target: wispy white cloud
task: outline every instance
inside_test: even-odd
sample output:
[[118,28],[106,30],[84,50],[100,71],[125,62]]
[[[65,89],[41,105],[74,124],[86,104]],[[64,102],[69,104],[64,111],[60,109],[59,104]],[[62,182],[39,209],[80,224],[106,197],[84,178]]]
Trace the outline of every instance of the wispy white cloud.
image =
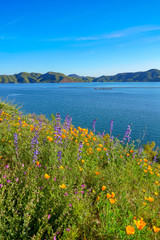
[[119,32],[126,34],[124,35],[127,35],[136,34],[144,32],[149,32],[153,31],[160,30],[160,26],[152,25],[144,25],[140,26],[135,26],[125,29]]
[[111,39],[116,39],[125,37],[142,33],[147,32],[156,31],[160,30],[160,26],[152,25],[143,25],[141,26],[134,26],[129,28],[123,29],[119,31],[113,32],[107,34],[103,34],[95,36],[90,36],[74,37],[70,37],[54,38],[42,39],[38,39],[38,41],[47,42],[66,42],[73,41],[71,42],[89,41],[93,41],[91,42],[97,41]]
[[56,42],[67,41],[82,41],[93,40],[97,40],[106,39],[115,38],[122,37],[122,34],[107,34],[109,35],[105,35],[96,37],[88,36],[90,37],[81,37],[77,38],[75,37],[71,37],[55,38],[41,39],[38,41],[49,42],[54,42],[58,41]]
[[90,41],[99,40],[107,39],[118,38],[122,37],[125,35],[122,33],[123,34],[119,33],[112,33],[114,34],[102,35],[95,37],[93,36],[92,38],[92,36],[76,38],[75,40],[78,41],[85,41],[92,40]]
[[0,25],[0,29],[4,28],[19,21],[23,18],[25,17],[23,16],[20,17],[15,19],[1,26]]
[[160,26],[150,25],[145,25],[141,26],[136,26],[128,28],[115,32],[108,34],[105,35],[105,34],[97,36],[93,36],[81,37],[74,40],[78,41],[92,41],[108,39],[119,38],[127,36],[141,33],[146,32],[148,32],[160,30]]

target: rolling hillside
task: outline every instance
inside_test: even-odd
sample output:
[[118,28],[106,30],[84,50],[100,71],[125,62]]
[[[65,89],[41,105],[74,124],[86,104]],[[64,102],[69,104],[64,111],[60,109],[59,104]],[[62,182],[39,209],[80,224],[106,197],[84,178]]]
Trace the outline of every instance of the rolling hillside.
[[33,73],[22,72],[17,74],[11,75],[0,75],[0,83],[56,83],[83,82],[160,82],[160,70],[156,69],[152,69],[147,71],[143,72],[118,73],[118,74],[110,76],[105,76],[105,75],[95,78],[97,77],[83,76],[79,76],[75,74],[65,75],[61,73],[52,72],[48,72],[44,74],[38,73]]

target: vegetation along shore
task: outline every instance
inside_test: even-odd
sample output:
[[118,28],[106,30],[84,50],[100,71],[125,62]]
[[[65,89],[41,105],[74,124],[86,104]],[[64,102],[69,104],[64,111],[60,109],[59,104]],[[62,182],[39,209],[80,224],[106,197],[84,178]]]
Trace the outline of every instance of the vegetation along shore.
[[44,74],[31,72],[33,73],[22,72],[17,74],[11,75],[0,75],[0,83],[62,83],[83,82],[160,82],[160,70],[156,69],[150,69],[150,70],[142,72],[119,73],[115,75],[109,76],[105,76],[105,75],[98,77],[84,76],[80,76],[76,74],[72,74],[68,75],[68,76],[62,73],[52,72],[48,72]]
[[159,162],[160,156],[159,149],[155,149],[154,143],[150,143],[140,148],[135,147],[134,143],[131,139],[131,126],[129,124],[122,140],[117,139],[112,136],[112,131],[114,123],[112,120],[109,134],[96,134],[96,120],[93,121],[93,131],[79,127],[77,129],[71,124],[72,119],[68,114],[63,124],[59,113],[49,121],[45,116],[37,116],[33,114],[24,115],[14,106],[4,102],[0,102],[0,210],[0,240],[30,239],[43,240],[69,239],[82,240],[124,239],[145,240],[160,239],[160,166]]

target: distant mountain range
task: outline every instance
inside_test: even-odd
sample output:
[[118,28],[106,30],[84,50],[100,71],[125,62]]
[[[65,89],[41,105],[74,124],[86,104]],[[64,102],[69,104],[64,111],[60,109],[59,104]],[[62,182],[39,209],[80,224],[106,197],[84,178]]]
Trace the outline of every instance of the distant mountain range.
[[152,69],[144,72],[137,72],[131,73],[133,72],[125,73],[119,73],[115,75],[110,76],[106,76],[104,75],[99,77],[81,76],[75,74],[65,75],[61,73],[52,72],[44,73],[46,74],[36,73],[32,73],[22,72],[18,74],[10,75],[0,75],[0,83],[59,83],[80,82],[160,82],[160,70],[156,69]]

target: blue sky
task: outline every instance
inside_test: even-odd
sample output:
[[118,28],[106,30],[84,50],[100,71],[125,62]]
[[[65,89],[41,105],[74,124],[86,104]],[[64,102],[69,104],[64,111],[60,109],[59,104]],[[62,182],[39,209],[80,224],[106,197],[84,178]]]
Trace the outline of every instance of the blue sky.
[[144,71],[153,68],[160,68],[160,0],[136,0],[132,1],[120,0],[109,1],[105,0],[73,0],[58,0],[31,0],[13,0],[1,1],[0,8],[1,12],[0,17],[0,74],[12,74],[24,71],[29,72],[37,72],[44,73],[49,71],[60,72],[67,74],[75,73],[80,75],[91,76],[111,75],[120,72],[127,72]]

